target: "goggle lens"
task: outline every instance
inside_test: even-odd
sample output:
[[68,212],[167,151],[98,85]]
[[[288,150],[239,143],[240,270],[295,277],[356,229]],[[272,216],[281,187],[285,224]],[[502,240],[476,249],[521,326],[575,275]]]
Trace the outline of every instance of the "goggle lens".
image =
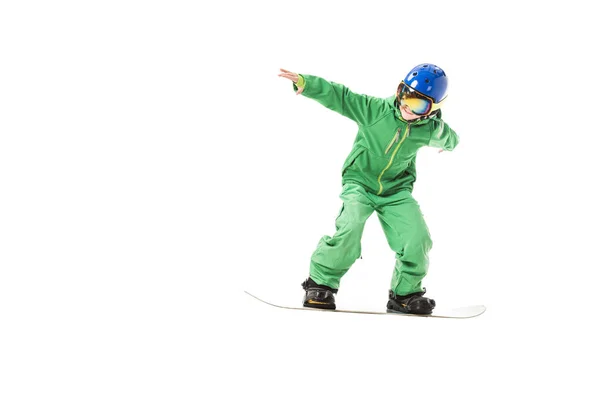
[[398,88],[397,94],[397,98],[401,106],[402,105],[407,105],[411,110],[414,114],[421,115],[426,115],[431,111],[433,104],[432,100],[420,94],[420,93],[409,87],[403,82],[401,82]]

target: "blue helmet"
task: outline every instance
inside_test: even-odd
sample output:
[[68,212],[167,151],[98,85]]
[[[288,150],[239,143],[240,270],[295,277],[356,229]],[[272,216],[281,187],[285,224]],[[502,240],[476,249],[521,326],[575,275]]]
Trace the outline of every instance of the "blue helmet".
[[444,71],[438,66],[431,64],[420,64],[412,69],[407,75],[404,81],[407,85],[420,93],[433,99],[435,103],[440,103],[447,95],[447,90],[448,80]]

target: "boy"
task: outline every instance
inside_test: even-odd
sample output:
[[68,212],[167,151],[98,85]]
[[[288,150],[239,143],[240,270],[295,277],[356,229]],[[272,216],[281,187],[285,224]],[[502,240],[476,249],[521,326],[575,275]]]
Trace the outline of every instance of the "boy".
[[391,249],[396,252],[396,260],[387,307],[388,311],[418,314],[431,314],[435,304],[434,300],[423,296],[425,292],[421,285],[428,268],[428,254],[432,245],[428,229],[418,204],[412,196],[413,185],[416,179],[415,161],[417,150],[423,146],[431,146],[450,151],[458,144],[458,136],[441,118],[440,107],[447,94],[447,77],[442,69],[432,64],[420,64],[411,70],[399,85],[395,96],[384,99],[354,93],[344,86],[315,76],[298,74],[282,69],[279,76],[291,80],[297,93],[313,99],[326,107],[355,121],[359,126],[353,148],[342,167],[342,208],[336,220],[336,231],[333,237],[323,236],[311,258],[309,278],[301,285],[305,290],[303,307],[335,309],[335,297],[342,277],[361,254],[361,238],[366,220],[376,210]]

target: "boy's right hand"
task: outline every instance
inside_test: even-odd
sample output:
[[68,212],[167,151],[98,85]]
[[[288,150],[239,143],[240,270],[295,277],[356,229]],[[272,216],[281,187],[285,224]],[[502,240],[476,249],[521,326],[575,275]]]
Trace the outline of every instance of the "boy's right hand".
[[[291,80],[294,84],[298,83],[299,77],[300,76],[296,73],[280,68],[281,73],[278,76]],[[305,87],[298,87],[296,94],[299,95],[303,92],[304,88]]]

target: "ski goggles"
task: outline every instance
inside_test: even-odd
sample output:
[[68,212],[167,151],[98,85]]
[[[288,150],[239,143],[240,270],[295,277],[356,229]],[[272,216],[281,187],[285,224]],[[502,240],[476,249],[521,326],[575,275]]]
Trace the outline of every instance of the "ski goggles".
[[433,99],[415,90],[402,81],[398,87],[396,95],[396,99],[400,105],[407,105],[414,114],[419,115],[426,115],[440,108],[443,101],[439,103],[435,103]]

